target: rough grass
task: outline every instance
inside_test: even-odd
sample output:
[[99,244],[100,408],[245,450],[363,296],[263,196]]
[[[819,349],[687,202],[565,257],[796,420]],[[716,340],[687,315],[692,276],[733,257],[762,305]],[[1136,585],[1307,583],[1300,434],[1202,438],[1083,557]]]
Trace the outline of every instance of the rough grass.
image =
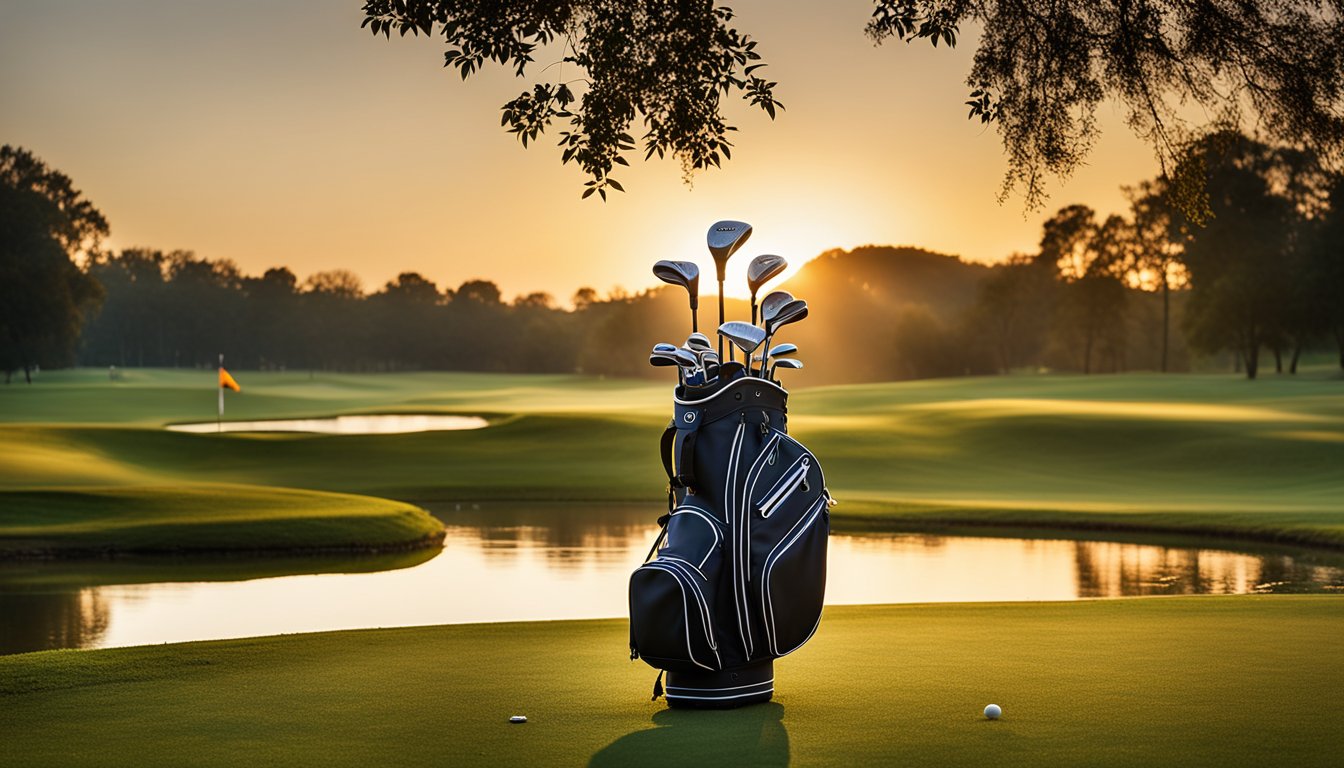
[[[679,712],[648,700],[654,672],[625,658],[626,628],[622,621],[476,625],[348,632],[96,651],[34,653],[0,658],[0,742],[14,765],[458,765],[1141,765],[1333,765],[1338,759],[1338,724],[1333,702],[1344,680],[1344,601],[1317,596],[1170,598],[1078,603],[828,607],[820,632],[802,651],[777,663],[776,702],[728,712]],[[1003,720],[988,723],[979,713],[990,701],[1004,706]],[[507,724],[513,713],[530,717],[525,726]]]
[[[836,524],[917,527],[978,525],[1216,535],[1301,544],[1344,547],[1344,382],[1323,376],[1269,377],[1253,383],[1228,375],[981,378],[803,389],[791,400],[791,429],[821,456],[830,487],[840,500]],[[230,396],[229,416],[241,419],[361,412],[434,412],[490,415],[493,425],[483,430],[382,436],[206,435],[165,432],[160,425],[213,415],[213,372],[132,371],[115,383],[99,371],[45,373],[39,384],[0,389],[0,500],[9,492],[41,487],[169,486],[207,482],[318,489],[410,500],[617,500],[658,502],[665,480],[655,450],[669,411],[667,386],[576,377],[460,374],[331,375],[240,373],[245,392]]]

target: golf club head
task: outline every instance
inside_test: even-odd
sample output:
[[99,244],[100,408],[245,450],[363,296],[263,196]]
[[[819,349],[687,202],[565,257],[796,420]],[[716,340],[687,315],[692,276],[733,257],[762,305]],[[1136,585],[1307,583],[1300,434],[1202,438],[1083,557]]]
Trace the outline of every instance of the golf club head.
[[781,306],[770,318],[765,319],[765,323],[767,335],[773,335],[778,328],[788,324],[794,323],[806,318],[809,311],[805,300],[796,299]]
[[696,332],[690,335],[687,339],[685,346],[694,350],[708,350],[712,348],[712,343],[708,337],[702,333]]
[[798,353],[798,348],[796,344],[786,342],[772,347],[768,352],[767,356],[772,358],[779,357],[784,357]]
[[772,320],[785,305],[795,300],[792,294],[787,291],[780,290],[769,293],[761,302],[761,321],[763,325],[767,324]]
[[654,367],[664,367],[679,366],[678,362],[669,355],[657,352],[649,354],[649,364]]
[[727,262],[732,255],[746,243],[752,232],[752,226],[744,222],[729,220],[723,220],[714,223],[709,229],[706,236],[707,245],[715,261],[718,281],[723,282]]
[[698,367],[698,361],[695,353],[687,349],[679,348],[670,354],[677,364],[685,368],[689,368],[693,369]]
[[764,330],[750,323],[739,321],[730,321],[721,325],[717,331],[720,335],[731,342],[743,351],[748,359],[753,351],[764,341],[766,334]]
[[659,260],[653,267],[653,273],[657,278],[666,283],[683,287],[689,293],[692,310],[698,309],[698,294],[699,268],[695,263],[686,261]]
[[652,352],[657,353],[670,353],[678,349],[675,345],[669,343],[664,342],[653,345]]
[[753,297],[765,283],[782,273],[788,266],[787,262],[782,256],[766,254],[757,256],[750,262],[747,274],[748,286]]
[[796,370],[801,369],[805,366],[802,361],[792,358],[781,358],[771,365],[769,370],[770,380],[776,380],[776,370],[780,368],[791,369]]

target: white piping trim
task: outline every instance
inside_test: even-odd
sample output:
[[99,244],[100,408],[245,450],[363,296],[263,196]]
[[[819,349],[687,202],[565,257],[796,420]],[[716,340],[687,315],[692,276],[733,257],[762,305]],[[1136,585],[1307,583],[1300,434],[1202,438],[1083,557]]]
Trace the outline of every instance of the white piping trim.
[[767,518],[797,490],[802,486],[806,479],[807,472],[810,467],[810,462],[807,456],[802,456],[795,465],[765,500],[758,504],[760,513],[763,518]]
[[674,390],[674,402],[678,404],[693,407],[699,406],[708,403],[741,386],[752,385],[764,385],[776,389],[787,398],[789,392],[778,384],[772,381],[755,377],[744,377],[734,381],[708,397],[694,400],[682,399]]
[[[683,568],[692,567],[688,562],[677,558],[660,558],[647,565],[661,565],[663,570],[685,577],[696,598],[700,613],[702,628],[709,646],[715,655],[720,667],[722,663],[718,656],[714,630],[708,602],[699,586]],[[689,613],[687,613],[686,623],[689,624]]]
[[766,626],[767,641],[771,651],[777,655],[781,655],[778,650],[778,642],[773,611],[773,601],[770,591],[770,581],[773,567],[788,549],[797,542],[819,516],[825,505],[825,497],[821,496],[813,506],[810,513],[802,517],[794,527],[766,558],[766,562],[762,575],[762,597],[763,615],[763,620]]
[[752,684],[728,687],[704,688],[697,688],[685,686],[678,686],[666,685],[667,690],[679,689],[703,692],[736,690],[770,685],[772,687],[774,680],[773,676],[768,680]]
[[767,693],[773,693],[773,686],[769,690],[726,696],[695,696],[665,694],[667,698],[719,701],[754,696],[758,696]]
[[699,564],[699,568],[703,568],[716,547],[721,543],[723,536],[716,521],[711,518],[706,511],[694,506],[682,506],[672,512],[674,518],[678,514],[689,513],[705,520],[710,526],[714,534],[715,542],[706,552]]
[[[675,571],[670,571],[665,568],[654,568],[657,570],[666,573],[672,577],[677,584],[682,595],[683,601],[683,611],[686,618],[684,622],[686,637],[686,642],[689,660],[696,665],[711,671],[718,671],[714,668],[701,663],[695,658],[691,644],[689,633],[689,605],[687,602],[685,586],[683,585],[682,580]],[[640,568],[646,568],[658,562],[654,561]]]

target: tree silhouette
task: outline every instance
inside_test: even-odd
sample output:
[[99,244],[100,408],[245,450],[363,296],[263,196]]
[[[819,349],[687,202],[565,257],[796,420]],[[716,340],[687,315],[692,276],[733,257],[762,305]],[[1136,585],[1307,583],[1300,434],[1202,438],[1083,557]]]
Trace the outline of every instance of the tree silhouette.
[[754,41],[730,26],[734,12],[708,1],[611,3],[598,0],[491,2],[480,0],[366,0],[362,25],[376,35],[441,35],[446,43],[445,66],[455,69],[465,81],[489,62],[510,66],[523,78],[539,53],[553,54],[556,67],[542,70],[555,79],[537,82],[503,107],[502,123],[526,145],[561,120],[568,128],[559,133],[562,163],[576,162],[588,178],[583,196],[624,190],[611,174],[616,165],[628,165],[627,154],[636,148],[631,132],[637,119],[643,123],[644,157],[671,155],[681,162],[684,174],[718,165],[730,156],[729,125],[722,114],[721,99],[735,92],[773,117],[780,104],[773,98],[773,84],[754,72],[763,66]]
[[76,266],[74,256],[87,256],[109,232],[106,220],[65,175],[52,169],[28,151],[7,145],[0,147],[0,367],[8,382],[13,372],[21,369],[30,383],[32,368],[42,365],[58,367],[71,361],[85,316],[97,305],[102,295],[101,285]]

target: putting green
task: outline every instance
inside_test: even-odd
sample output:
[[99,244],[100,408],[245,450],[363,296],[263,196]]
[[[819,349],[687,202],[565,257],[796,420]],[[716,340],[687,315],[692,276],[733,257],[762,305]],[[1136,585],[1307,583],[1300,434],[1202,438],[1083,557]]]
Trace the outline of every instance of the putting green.
[[[828,607],[820,632],[802,651],[777,663],[776,702],[729,712],[678,712],[647,700],[654,673],[641,662],[626,661],[624,621],[478,625],[347,632],[98,651],[47,652],[0,658],[0,742],[14,765],[487,765],[1062,765],[1333,765],[1338,759],[1337,693],[1344,684],[1344,601],[1330,596],[1170,598],[1071,603]],[[980,710],[991,701],[1005,708],[1002,721],[985,722]],[[526,726],[509,725],[513,713],[530,717]]]
[[[1324,374],[1249,381],[1226,375],[1168,375],[997,377],[801,389],[792,397],[792,430],[822,457],[831,489],[842,503],[835,511],[837,526],[936,527],[983,525],[1220,536],[1344,548],[1344,383]],[[473,431],[357,436],[179,434],[164,431],[162,424],[207,417],[214,405],[213,372],[130,371],[118,382],[88,370],[46,373],[37,385],[0,387],[0,506],[11,493],[43,489],[180,488],[206,483],[322,490],[407,500],[619,500],[657,504],[665,480],[656,453],[657,437],[667,420],[669,390],[665,385],[578,377],[465,374],[320,375],[241,372],[245,392],[229,396],[230,418],[249,419],[379,412],[484,414],[493,425]]]

